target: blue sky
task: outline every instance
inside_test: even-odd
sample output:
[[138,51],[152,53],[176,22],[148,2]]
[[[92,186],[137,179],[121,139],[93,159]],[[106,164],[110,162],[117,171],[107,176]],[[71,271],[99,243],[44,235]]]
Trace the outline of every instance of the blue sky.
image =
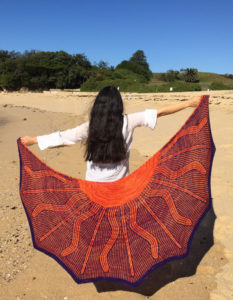
[[140,49],[144,51],[152,72],[166,72],[169,68],[178,70],[182,68],[193,67],[203,72],[214,72],[222,74],[233,73],[233,0],[197,0],[193,1],[183,0],[120,0],[116,1],[104,0],[89,0],[83,1],[75,0],[1,0],[0,35],[0,49],[21,51],[33,49],[47,51],[54,51],[63,50],[71,54],[78,53],[84,53],[91,62],[103,60],[114,66],[125,59],[129,59],[134,52]]

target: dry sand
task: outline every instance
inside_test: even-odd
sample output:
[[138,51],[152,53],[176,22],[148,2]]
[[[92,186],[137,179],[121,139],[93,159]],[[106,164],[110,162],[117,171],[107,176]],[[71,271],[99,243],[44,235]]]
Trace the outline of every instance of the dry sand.
[[[19,165],[16,141],[18,137],[26,135],[39,135],[73,127],[88,119],[88,113],[93,101],[95,93],[30,93],[22,94],[18,93],[0,94],[0,144],[1,148],[0,169],[1,178],[0,211],[0,300],[23,299],[33,300],[40,299],[58,300],[69,299],[146,299],[185,299],[194,300],[217,299],[233,299],[233,136],[233,91],[222,91],[216,92],[210,91],[210,113],[212,132],[217,151],[215,155],[211,179],[212,184],[213,209],[208,213],[201,223],[192,243],[190,254],[187,258],[168,263],[155,271],[137,288],[131,288],[126,285],[103,281],[97,283],[77,284],[71,277],[56,261],[33,248],[28,223],[19,195],[18,187],[19,179]],[[192,112],[191,107],[176,114],[159,119],[155,131],[145,128],[137,128],[135,132],[131,151],[130,168],[132,172],[158,150],[173,136]],[[76,177],[85,178],[85,163],[83,159],[83,144],[73,146],[40,151],[36,145],[31,149],[44,161],[55,169]],[[126,113],[140,111],[146,108],[158,108],[202,93],[193,93],[135,94],[123,94]]]

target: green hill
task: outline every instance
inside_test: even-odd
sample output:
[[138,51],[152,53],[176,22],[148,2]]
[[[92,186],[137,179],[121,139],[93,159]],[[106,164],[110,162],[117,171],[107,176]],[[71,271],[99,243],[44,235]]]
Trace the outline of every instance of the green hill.
[[174,88],[172,92],[194,91],[219,90],[228,90],[233,89],[233,78],[233,74],[228,77],[224,75],[217,74],[215,73],[199,72],[195,82],[185,82],[184,73],[177,72],[176,76],[171,78],[177,78],[173,81],[168,81],[168,78],[171,79],[167,73],[153,73],[149,81],[144,78],[141,74],[137,74],[131,70],[126,69],[116,68],[117,69],[112,71],[108,70],[103,70],[101,74],[97,77],[93,77],[87,80],[81,87],[81,91],[97,91],[105,86],[110,85],[114,85],[119,87],[121,91],[126,92],[152,93],[161,92],[170,92],[170,87]]
[[[220,74],[204,72],[198,72],[199,78],[199,82],[197,83],[201,86],[201,90],[205,90],[209,89],[213,90],[218,89],[233,89],[233,79]],[[173,81],[171,82],[167,82],[161,79],[162,74],[167,74],[165,73],[153,73],[153,77],[152,78],[148,84],[151,87],[159,87],[162,85],[166,84],[171,86],[175,86],[179,83],[186,84],[184,81],[180,80]]]
[[211,84],[212,83],[221,83],[226,86],[233,88],[233,79],[227,78],[223,75],[214,73],[200,72],[199,71],[200,84],[202,88],[202,90],[207,89]]

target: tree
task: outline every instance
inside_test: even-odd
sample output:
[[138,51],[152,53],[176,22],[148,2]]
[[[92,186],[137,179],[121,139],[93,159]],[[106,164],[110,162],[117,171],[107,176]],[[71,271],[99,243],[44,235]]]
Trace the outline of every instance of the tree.
[[104,70],[108,69],[108,63],[102,60],[98,63],[98,67],[102,70]]
[[26,58],[27,58],[34,55],[38,52],[40,52],[34,49],[32,50],[28,51],[30,50],[25,50],[23,54],[21,55]]
[[145,69],[149,71],[149,63],[148,65],[147,60],[143,50],[137,50],[132,56],[129,61],[141,66]]
[[171,82],[172,81],[178,80],[180,79],[179,76],[179,71],[173,70],[168,70],[167,73],[167,81]]
[[84,54],[77,54],[71,55],[63,51],[52,52],[44,51],[38,51],[34,50],[26,51],[22,54],[20,52],[0,50],[0,89],[13,90],[17,90],[22,87],[26,87],[30,90],[44,90],[52,88],[79,88],[83,82],[84,82],[91,76],[92,68],[91,64]]
[[69,67],[68,78],[68,84],[69,88],[75,88],[80,87],[84,80],[83,81],[82,67],[77,65],[73,65],[70,69]]
[[180,70],[183,76],[184,81],[187,82],[196,83],[194,82],[199,82],[199,79],[198,70],[194,68],[185,68],[187,69],[182,69]]
[[152,77],[152,73],[151,71],[146,69],[142,66],[131,61],[129,61],[123,60],[118,66],[117,64],[116,70],[122,69],[126,69],[131,71],[132,72],[141,76],[144,82],[149,82],[150,78]]
[[86,69],[86,70],[90,70],[91,68],[91,64],[90,62],[84,54],[75,54],[74,56],[73,54],[73,59],[75,64],[77,64],[77,65],[82,67]]
[[8,59],[10,58],[10,53],[6,50],[0,50],[0,62],[4,62]]
[[97,67],[101,70],[105,70],[109,69],[109,63],[102,60],[100,60],[99,63],[96,64]]
[[2,89],[11,90],[18,89],[20,86],[20,78],[17,72],[17,59],[11,59],[9,58],[4,61],[5,62],[0,62],[0,85]]

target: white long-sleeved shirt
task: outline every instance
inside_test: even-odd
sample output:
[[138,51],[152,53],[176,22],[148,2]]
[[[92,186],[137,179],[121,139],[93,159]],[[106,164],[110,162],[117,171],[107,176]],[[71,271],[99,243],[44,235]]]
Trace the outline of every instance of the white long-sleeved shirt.
[[[84,179],[91,181],[106,182],[115,181],[129,174],[129,156],[130,148],[132,141],[133,132],[136,127],[141,126],[146,126],[154,130],[157,120],[157,110],[147,109],[142,112],[132,113],[124,116],[122,131],[126,143],[127,153],[126,158],[120,162],[114,163],[95,163],[91,161],[87,161],[86,178]],[[89,121],[88,121],[74,128],[63,131],[58,131],[50,134],[37,137],[38,141],[38,145],[41,150],[43,150],[49,147],[53,147],[63,145],[72,145],[88,137],[88,133]]]

